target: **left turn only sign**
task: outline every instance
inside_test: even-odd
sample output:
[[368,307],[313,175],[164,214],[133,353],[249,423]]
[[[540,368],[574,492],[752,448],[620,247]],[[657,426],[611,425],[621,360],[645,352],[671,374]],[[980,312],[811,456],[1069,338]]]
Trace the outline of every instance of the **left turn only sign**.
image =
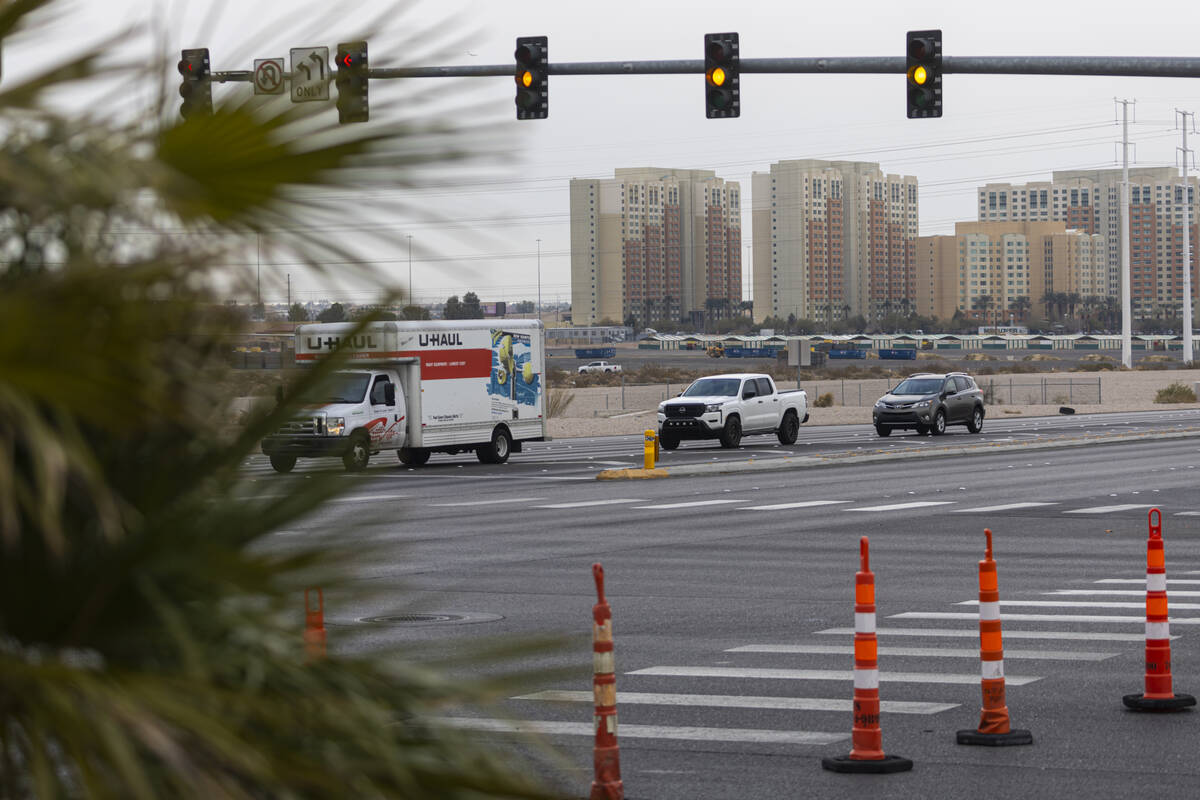
[[275,95],[284,93],[284,58],[255,59],[253,77],[255,95]]

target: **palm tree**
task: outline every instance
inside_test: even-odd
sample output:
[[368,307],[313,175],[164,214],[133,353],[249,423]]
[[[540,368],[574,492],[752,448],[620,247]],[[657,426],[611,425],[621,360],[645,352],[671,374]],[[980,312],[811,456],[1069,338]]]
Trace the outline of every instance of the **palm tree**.
[[972,300],[972,310],[978,312],[984,312],[984,323],[987,324],[987,312],[991,309],[993,301],[992,295],[988,294],[981,294]]
[[1029,296],[1018,296],[1013,298],[1009,308],[1024,322],[1032,308],[1032,303]]
[[[358,260],[320,225],[345,216],[345,198],[369,195],[384,217],[409,216],[399,207],[423,167],[486,151],[487,139],[444,118],[401,125],[378,103],[371,124],[338,128],[329,112],[281,104],[232,103],[178,123],[175,99],[159,98],[163,118],[128,120],[69,111],[43,97],[83,91],[95,97],[119,82],[125,97],[151,96],[162,80],[132,65],[101,66],[138,49],[107,42],[48,72],[2,87],[5,135],[0,147],[3,249],[0,278],[0,438],[0,798],[39,797],[315,797],[442,798],[537,796],[540,791],[518,765],[431,721],[445,706],[476,702],[503,688],[441,678],[430,664],[409,668],[400,653],[366,652],[306,661],[300,631],[306,585],[352,600],[357,592],[336,552],[320,544],[271,547],[267,535],[309,515],[339,490],[338,481],[281,482],[264,498],[240,467],[262,436],[290,418],[338,365],[335,357],[296,378],[277,407],[234,426],[223,338],[244,329],[245,317],[229,312],[215,289],[260,237],[274,251],[316,269],[354,270]],[[32,3],[8,3],[0,19],[5,56],[37,65],[34,52],[65,54],[50,17]],[[379,306],[387,307],[400,293],[380,290]],[[436,102],[407,92],[406,102]]]

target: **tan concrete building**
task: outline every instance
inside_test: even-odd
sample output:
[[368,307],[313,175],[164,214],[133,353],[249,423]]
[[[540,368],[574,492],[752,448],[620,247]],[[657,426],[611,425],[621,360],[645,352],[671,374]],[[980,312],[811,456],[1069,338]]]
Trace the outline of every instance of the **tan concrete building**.
[[918,189],[916,177],[883,174],[878,163],[804,159],[775,162],[767,172],[752,174],[752,259],[754,319],[794,316],[827,322],[860,314],[868,318],[910,309],[915,285],[915,244],[918,232]]
[[734,314],[742,298],[741,201],[739,184],[718,178],[713,171],[654,168],[615,169],[613,179],[574,179],[570,181],[572,318],[575,325],[594,325],[605,319],[620,323],[631,317],[639,327],[659,319],[685,319],[699,327],[706,313]]
[[[978,190],[978,220],[1063,221],[1070,228],[1105,237],[1106,285],[1097,294],[1120,298],[1121,245],[1120,234],[1120,169],[1054,171],[1051,181],[1025,184],[988,184]],[[1183,181],[1176,168],[1130,168],[1130,243],[1131,301],[1134,317],[1153,316],[1182,307],[1182,251],[1184,192]],[[1190,177],[1190,186],[1193,295],[1197,286],[1197,216],[1200,212],[1200,178]]]
[[1068,229],[1065,222],[1036,221],[957,222],[954,236],[919,237],[916,247],[916,313],[949,320],[958,309],[988,325],[1023,321],[1031,311],[1041,314],[1041,301],[1048,291],[1078,294],[1081,299],[1105,294],[1108,275],[1106,239],[1102,236]]

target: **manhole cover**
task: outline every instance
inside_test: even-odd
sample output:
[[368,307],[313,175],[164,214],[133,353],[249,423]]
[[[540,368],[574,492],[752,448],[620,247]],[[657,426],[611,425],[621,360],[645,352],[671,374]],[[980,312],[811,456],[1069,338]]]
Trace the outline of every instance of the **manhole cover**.
[[403,613],[368,617],[359,619],[361,623],[415,626],[422,625],[447,624],[465,624],[494,621],[504,618],[500,615],[476,613]]

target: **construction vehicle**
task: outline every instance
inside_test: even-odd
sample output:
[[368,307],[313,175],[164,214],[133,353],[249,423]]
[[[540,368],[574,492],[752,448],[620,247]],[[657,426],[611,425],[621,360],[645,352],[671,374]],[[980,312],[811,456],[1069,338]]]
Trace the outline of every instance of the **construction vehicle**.
[[706,352],[709,357],[718,358],[722,357],[724,354],[724,347],[720,344],[711,344],[706,347]]

